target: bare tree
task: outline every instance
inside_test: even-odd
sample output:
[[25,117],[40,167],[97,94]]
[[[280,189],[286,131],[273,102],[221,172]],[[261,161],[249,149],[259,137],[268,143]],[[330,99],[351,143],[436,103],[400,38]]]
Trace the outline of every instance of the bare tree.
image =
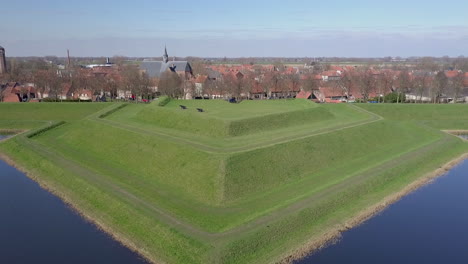
[[463,72],[459,72],[459,74],[453,78],[450,82],[451,90],[454,102],[455,104],[457,101],[458,97],[459,97],[461,92],[464,87],[464,85],[465,77]]
[[456,59],[455,59],[453,63],[453,67],[456,69],[458,69],[464,72],[468,72],[468,58],[466,58],[462,56],[461,56]]
[[203,92],[208,95],[209,98],[212,98],[214,94],[220,94],[219,91],[219,82],[221,81],[216,80],[212,80],[208,78],[207,78],[203,84]]
[[442,95],[446,90],[448,83],[448,79],[444,72],[445,71],[439,71],[436,75],[433,89],[434,88],[432,95],[433,101],[433,103],[440,103],[440,98]]
[[26,82],[30,76],[28,76],[28,72],[26,70],[27,65],[25,65],[25,63],[14,58],[9,61],[10,62],[8,74],[9,81],[17,82],[22,83]]
[[123,66],[125,61],[129,59],[128,58],[124,56],[120,56],[116,55],[117,56],[113,56],[112,61],[114,64],[119,66],[119,67]]
[[244,76],[242,81],[243,83],[242,92],[248,94],[246,95],[250,98],[251,95],[253,90],[258,86],[258,84],[257,80],[258,80],[257,76],[254,72],[250,71],[247,71]]
[[89,79],[89,88],[93,96],[97,96],[102,94],[104,90],[105,84],[105,78],[103,75],[99,74],[100,75],[91,76]]
[[415,76],[413,80],[413,86],[415,90],[415,95],[414,102],[415,104],[418,99],[419,97],[419,101],[421,104],[425,86],[426,88],[426,79],[424,75],[422,76]]
[[52,69],[51,69],[47,71],[47,85],[49,92],[49,97],[53,97],[56,101],[61,100],[62,100],[63,86],[64,84],[62,80],[57,74],[56,70]]
[[130,91],[132,94],[132,98],[135,99],[135,102],[138,102],[138,97],[141,96],[141,76],[140,72],[137,67],[136,67],[132,65],[128,65],[123,67],[122,66],[123,86],[126,91]]
[[268,93],[266,94],[271,94],[272,91],[277,92],[283,91],[284,89],[285,84],[284,75],[279,71],[274,70],[276,71],[269,72],[265,75],[262,83],[263,89]]
[[118,94],[117,94],[119,89],[122,85],[122,84],[119,78],[114,78],[109,75],[107,77],[106,75],[104,86],[104,91],[110,95],[110,97],[111,101],[116,98],[117,98]]
[[315,79],[315,74],[311,73],[307,74],[305,79],[302,82],[302,86],[305,91],[310,91],[312,92],[319,89],[320,84],[320,80]]
[[434,58],[430,57],[423,57],[423,58],[419,60],[418,64],[416,66],[417,69],[419,69],[427,71],[435,71],[439,70],[440,66],[434,61]]
[[394,75],[391,71],[383,71],[378,77],[378,88],[379,98],[379,102],[381,102],[380,99],[382,99],[384,103],[385,101],[385,95],[392,91],[394,84],[395,80]]
[[[184,92],[184,98],[190,95],[192,98],[189,98],[187,99],[191,99],[195,96],[196,96],[196,87],[194,81],[191,81],[193,80],[187,78],[183,78],[182,83],[183,88]],[[203,95],[199,95],[202,96],[203,98]]]
[[208,73],[206,66],[202,60],[202,59],[193,57],[189,59],[190,64],[192,68],[193,73],[195,76],[202,75],[207,75]]
[[44,94],[48,87],[48,71],[46,70],[39,70],[33,73],[33,81],[35,85],[36,91],[42,95]]
[[0,83],[0,102],[3,102],[5,95],[5,91],[2,86],[2,83]]
[[159,80],[158,86],[158,90],[161,94],[166,95],[173,98],[182,98],[184,94],[184,90],[182,86],[182,81],[180,77],[177,73],[170,71],[165,71],[161,76]]
[[230,74],[226,74],[223,78],[223,83],[225,90],[229,93],[231,97],[236,98],[236,101],[240,99],[241,95],[244,91],[245,85],[245,76],[242,74],[237,73],[236,75]]
[[358,85],[360,93],[363,97],[364,101],[367,101],[369,98],[369,94],[373,91],[375,90],[376,84],[376,79],[371,69],[369,68],[362,68],[357,71],[355,82],[356,80]]
[[90,74],[89,69],[76,69],[74,73],[73,78],[77,84],[79,88],[85,89],[89,89],[89,83],[91,78]]
[[400,103],[400,94],[409,89],[411,89],[412,85],[411,77],[408,71],[409,70],[402,70],[398,76],[398,85],[396,90],[397,94],[397,103]]
[[288,96],[291,96],[291,92],[298,91],[300,88],[301,82],[300,77],[298,73],[290,73],[292,74],[288,74],[285,76],[285,80],[287,84],[288,92]]

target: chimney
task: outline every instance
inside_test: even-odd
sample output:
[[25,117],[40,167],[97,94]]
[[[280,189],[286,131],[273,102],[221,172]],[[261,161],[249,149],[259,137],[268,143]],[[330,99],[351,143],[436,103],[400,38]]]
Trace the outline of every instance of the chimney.
[[110,64],[110,59],[111,58],[107,57],[106,62],[106,64]]
[[69,49],[67,49],[67,53],[68,63],[67,67],[69,70],[71,63]]

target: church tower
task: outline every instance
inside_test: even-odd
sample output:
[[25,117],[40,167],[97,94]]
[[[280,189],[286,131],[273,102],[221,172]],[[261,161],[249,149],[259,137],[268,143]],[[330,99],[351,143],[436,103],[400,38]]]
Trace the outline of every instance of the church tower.
[[163,57],[163,61],[164,63],[168,63],[169,59],[169,56],[168,55],[166,45],[165,47],[165,51]]
[[0,74],[3,74],[7,72],[6,65],[5,50],[4,48],[0,46]]

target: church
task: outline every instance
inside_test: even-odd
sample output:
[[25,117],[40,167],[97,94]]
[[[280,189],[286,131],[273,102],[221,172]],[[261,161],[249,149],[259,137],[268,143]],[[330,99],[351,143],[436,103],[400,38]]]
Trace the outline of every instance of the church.
[[192,68],[188,61],[169,61],[169,57],[165,46],[165,49],[162,61],[143,61],[140,66],[140,69],[146,72],[150,78],[159,78],[164,72],[169,70],[177,73],[180,75],[185,76],[185,78],[190,78],[193,74]]

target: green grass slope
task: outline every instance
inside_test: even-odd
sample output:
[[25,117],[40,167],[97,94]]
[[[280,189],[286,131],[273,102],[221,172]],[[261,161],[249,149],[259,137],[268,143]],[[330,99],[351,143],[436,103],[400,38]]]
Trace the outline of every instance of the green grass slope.
[[31,128],[41,126],[47,121],[51,120],[60,121],[72,121],[81,119],[93,113],[111,105],[111,103],[23,103],[0,103],[0,128],[18,129]]
[[[170,140],[176,139],[180,142],[191,145],[195,145],[208,151],[219,153],[231,153],[285,142],[327,132],[356,126],[380,120],[380,117],[374,115],[362,109],[345,104],[333,105],[323,105],[319,106],[325,111],[333,117],[322,120],[310,122],[306,121],[296,125],[282,126],[276,129],[263,130],[244,135],[232,137],[215,137],[207,135],[196,134],[192,132],[158,126],[153,122],[146,122],[137,118],[143,110],[147,109],[147,105],[135,104],[130,104],[124,109],[110,115],[105,118],[99,120],[117,128],[123,128],[128,130],[162,136]],[[214,124],[215,120],[208,125],[204,129],[212,129],[219,132]],[[179,121],[178,116],[169,111],[166,118],[172,115],[174,120]],[[262,127],[257,124],[252,124],[252,128]],[[197,121],[199,126],[201,122],[197,119],[192,119]],[[250,122],[250,119],[241,121]]]
[[[257,132],[270,130],[293,125],[302,124],[305,122],[315,122],[332,118],[332,114],[325,109],[312,102],[298,99],[298,100],[272,101],[244,101],[238,104],[229,103],[225,101],[213,100],[173,100],[163,107],[159,107],[155,104],[149,105],[143,109],[136,116],[137,120],[153,124],[160,127],[176,129],[202,135],[206,135],[214,137],[230,137],[244,135]],[[184,110],[180,109],[179,105],[185,105],[188,109]],[[198,112],[196,108],[203,108],[204,112]]]
[[117,171],[127,172],[126,176],[117,177],[122,173],[112,175],[114,180],[120,183],[127,188],[139,190],[147,188],[149,192],[145,195],[151,196],[151,191],[154,186],[188,199],[194,199],[208,203],[217,203],[217,181],[219,170],[219,159],[207,153],[195,149],[147,135],[142,135],[121,129],[117,129],[97,122],[84,120],[72,124],[68,124],[43,134],[34,139],[47,145],[55,147],[70,158],[88,164],[86,161],[91,161],[90,166],[99,163],[105,164]]
[[397,120],[408,120],[422,122],[429,126],[439,129],[468,129],[468,105],[464,104],[361,104],[360,107],[369,111],[373,112],[382,116],[386,119]]
[[106,175],[96,174],[99,178],[95,178],[95,171],[91,168],[81,167],[79,163],[72,162],[40,145],[28,144],[23,137],[19,136],[0,144],[0,150],[37,180],[44,187],[58,195],[115,236],[121,239],[151,259],[171,263],[205,263],[211,246],[204,242],[199,241],[196,237],[183,234],[176,228],[169,226],[164,222],[162,217],[152,214],[141,204],[135,203],[131,198],[126,199],[125,192],[122,192],[124,186],[115,186],[110,189],[103,179]]
[[[466,129],[467,107],[445,105],[418,106],[398,105],[317,105],[298,100],[272,101],[246,101],[236,105],[213,100],[171,101],[165,106],[130,104],[126,106],[115,104],[37,104],[35,111],[29,104],[18,104],[8,110],[9,117],[3,119],[8,128],[35,127],[27,112],[34,112],[41,126],[63,120],[64,124],[48,130],[29,138],[33,131],[0,142],[0,151],[18,164],[45,186],[154,261],[173,263],[274,263],[332,227],[341,226],[353,216],[455,157],[468,151],[468,144],[454,136],[444,133],[440,129]],[[187,106],[188,110],[178,109],[179,103]],[[196,113],[197,106],[207,112]],[[0,104],[0,111],[8,107]]]
[[[327,185],[355,172],[357,168],[367,168],[377,163],[394,157],[423,144],[433,141],[438,138],[438,134],[408,122],[400,123],[385,121],[325,134],[290,142],[252,151],[235,154],[228,158],[226,167],[225,192],[225,200],[237,199],[246,195],[266,191],[276,187],[309,177],[315,178],[317,185]],[[335,170],[336,175],[320,175],[331,169]],[[313,181],[309,187],[313,187]]]
[[461,144],[461,141],[446,134],[446,138],[437,143],[425,148],[423,152],[418,152],[405,155],[396,163],[390,163],[386,166],[372,170],[370,179],[360,184],[347,186],[342,191],[330,193],[326,196],[310,201],[309,206],[277,216],[277,220],[267,224],[263,223],[255,231],[243,233],[233,240],[228,242],[220,254],[220,263],[274,263],[294,252],[297,248],[305,245],[308,241],[323,234],[332,228],[344,229],[347,221],[362,210],[379,202],[387,196],[400,190],[426,173],[432,172],[439,166],[468,151],[468,144]]

